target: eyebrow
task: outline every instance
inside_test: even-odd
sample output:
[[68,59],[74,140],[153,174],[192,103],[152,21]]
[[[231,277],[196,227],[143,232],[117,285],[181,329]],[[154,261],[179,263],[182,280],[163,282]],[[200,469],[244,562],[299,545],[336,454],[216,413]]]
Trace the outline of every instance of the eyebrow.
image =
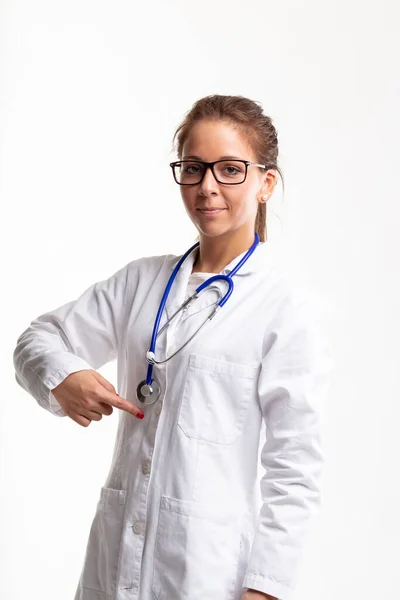
[[[189,159],[191,159],[203,161],[204,160],[200,157],[195,155],[186,155],[188,156],[184,156],[182,160]],[[243,158],[235,156],[222,156],[217,160],[233,159],[240,160],[244,160]]]

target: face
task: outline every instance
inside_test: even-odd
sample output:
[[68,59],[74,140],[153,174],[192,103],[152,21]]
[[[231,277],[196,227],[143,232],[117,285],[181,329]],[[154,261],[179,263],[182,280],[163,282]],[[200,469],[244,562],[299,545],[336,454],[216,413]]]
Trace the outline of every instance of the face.
[[[250,240],[254,239],[254,226],[258,205],[263,196],[268,198],[271,194],[276,183],[276,173],[273,169],[266,171],[254,166],[249,166],[246,179],[243,183],[236,185],[218,183],[210,169],[207,170],[201,183],[189,186],[179,186],[186,211],[197,229],[201,237],[213,237],[241,231],[244,237]],[[222,121],[200,121],[193,126],[182,150],[182,159],[192,159],[210,161],[219,160],[226,156],[258,163],[259,161],[243,135],[229,123]],[[207,208],[221,209],[219,211],[206,213]]]

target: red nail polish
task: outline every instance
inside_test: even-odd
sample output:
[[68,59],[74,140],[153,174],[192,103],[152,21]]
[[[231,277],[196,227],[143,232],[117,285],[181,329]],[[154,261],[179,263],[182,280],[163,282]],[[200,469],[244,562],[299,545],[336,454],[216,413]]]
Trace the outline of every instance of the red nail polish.
[[142,413],[140,412],[136,414],[137,418],[142,419],[143,419],[145,415]]

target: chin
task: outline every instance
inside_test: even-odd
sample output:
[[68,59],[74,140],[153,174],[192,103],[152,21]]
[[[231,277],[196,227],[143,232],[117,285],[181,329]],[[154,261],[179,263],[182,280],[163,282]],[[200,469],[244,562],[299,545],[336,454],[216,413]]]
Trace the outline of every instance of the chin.
[[215,237],[219,237],[219,236],[228,234],[230,231],[230,229],[212,227],[200,229],[197,225],[196,229],[197,227],[198,234],[204,237],[214,238]]

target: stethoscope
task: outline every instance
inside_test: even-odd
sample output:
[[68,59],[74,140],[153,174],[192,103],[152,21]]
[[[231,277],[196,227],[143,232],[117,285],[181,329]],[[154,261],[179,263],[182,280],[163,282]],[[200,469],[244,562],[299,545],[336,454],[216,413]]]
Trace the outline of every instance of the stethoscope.
[[[255,232],[255,239],[252,245],[243,257],[229,275],[222,275],[218,274],[209,278],[205,281],[195,290],[194,294],[187,299],[167,321],[163,327],[158,331],[161,318],[170,290],[181,266],[189,254],[200,245],[197,241],[181,258],[174,269],[166,286],[157,314],[154,325],[150,346],[146,354],[146,359],[148,366],[146,379],[140,382],[136,391],[137,399],[142,403],[146,405],[152,404],[160,398],[161,392],[161,388],[156,379],[152,379],[153,366],[162,364],[168,361],[178,353],[194,338],[207,322],[212,320],[217,313],[227,301],[233,292],[234,286],[232,278],[254,252],[260,240],[259,235]],[[156,360],[155,355],[156,340],[179,312],[188,308],[192,301],[197,298],[200,292],[209,286],[217,291],[218,295],[218,299],[213,311],[188,340],[170,356],[163,360]],[[229,286],[227,291],[223,297],[221,292],[218,286],[212,285],[217,280],[224,280]]]

